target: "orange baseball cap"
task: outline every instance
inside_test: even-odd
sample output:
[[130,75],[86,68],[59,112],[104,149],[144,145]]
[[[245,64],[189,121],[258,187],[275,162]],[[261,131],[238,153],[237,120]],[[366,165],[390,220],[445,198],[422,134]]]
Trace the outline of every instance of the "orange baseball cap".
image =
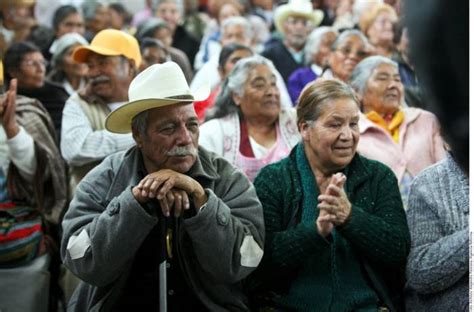
[[96,34],[90,45],[77,47],[73,53],[73,58],[76,62],[85,63],[88,57],[91,52],[106,56],[118,56],[122,55],[130,59],[134,60],[136,67],[140,66],[141,60],[141,55],[138,41],[131,35],[119,30],[111,29],[105,29]]

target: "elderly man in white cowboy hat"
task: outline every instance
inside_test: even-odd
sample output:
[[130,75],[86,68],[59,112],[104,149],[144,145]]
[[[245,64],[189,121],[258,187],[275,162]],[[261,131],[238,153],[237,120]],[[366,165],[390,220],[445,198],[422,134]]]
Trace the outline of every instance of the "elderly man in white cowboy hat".
[[274,23],[277,29],[282,35],[282,39],[275,39],[269,42],[262,53],[262,55],[272,60],[275,66],[286,82],[291,73],[297,69],[304,66],[304,54],[303,49],[308,35],[312,29],[320,24],[323,18],[323,12],[319,10],[313,10],[311,1],[307,0],[290,0],[289,3],[279,6],[275,11]]
[[68,311],[159,311],[166,311],[167,306],[170,311],[249,311],[248,301],[241,289],[241,280],[253,271],[259,263],[263,254],[263,212],[253,186],[242,173],[223,159],[198,146],[199,125],[192,101],[204,100],[209,95],[209,87],[191,93],[183,73],[176,63],[168,62],[150,66],[133,80],[129,89],[130,102],[111,113],[106,120],[106,129],[118,133],[132,132],[137,145],[124,152],[117,153],[107,158],[87,175],[78,186],[75,196],[64,218],[61,256],[66,266],[83,280],[70,301]]

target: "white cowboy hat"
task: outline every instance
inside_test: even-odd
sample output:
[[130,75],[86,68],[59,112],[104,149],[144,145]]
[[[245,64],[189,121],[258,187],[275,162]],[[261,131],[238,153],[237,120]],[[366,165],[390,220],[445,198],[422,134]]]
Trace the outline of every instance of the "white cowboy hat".
[[201,87],[195,92],[191,92],[181,68],[175,62],[166,62],[161,64],[155,64],[149,67],[136,76],[130,84],[128,93],[129,97],[129,102],[109,114],[106,119],[105,124],[106,129],[112,132],[119,133],[127,133],[131,131],[131,123],[133,118],[141,112],[151,109],[179,103],[190,103],[204,100],[210,95],[210,88],[208,83]]
[[313,10],[312,3],[308,0],[289,0],[288,4],[281,5],[276,8],[274,16],[275,16],[274,20],[276,28],[279,32],[283,32],[283,24],[289,16],[295,16],[307,18],[315,27],[319,25],[324,17],[324,13],[320,10]]

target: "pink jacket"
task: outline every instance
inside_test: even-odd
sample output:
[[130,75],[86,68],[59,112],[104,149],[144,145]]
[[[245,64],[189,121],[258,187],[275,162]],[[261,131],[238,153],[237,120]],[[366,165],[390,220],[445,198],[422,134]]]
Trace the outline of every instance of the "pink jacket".
[[388,132],[371,121],[363,114],[361,113],[359,124],[360,130],[360,140],[358,146],[358,152],[363,156],[380,161],[392,169],[400,182],[403,173],[407,170],[412,176],[416,176],[420,171],[442,159],[446,156],[443,139],[440,135],[440,127],[437,119],[434,114],[424,110],[416,108],[402,108],[405,115],[404,121],[400,127],[399,144],[395,143]]

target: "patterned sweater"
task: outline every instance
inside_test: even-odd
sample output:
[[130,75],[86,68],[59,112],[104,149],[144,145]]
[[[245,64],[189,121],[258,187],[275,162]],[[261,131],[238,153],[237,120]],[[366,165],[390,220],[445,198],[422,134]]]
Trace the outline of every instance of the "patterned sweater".
[[469,307],[469,219],[469,186],[468,178],[455,162],[450,154],[446,159],[428,168],[418,175],[413,182],[410,193],[407,213],[408,223],[413,243],[408,260],[407,273],[407,311],[468,311]]
[[[347,179],[345,190],[352,205],[352,213],[350,221],[344,225],[336,228],[337,233],[347,241],[357,256],[372,288],[376,291],[381,304],[388,306],[391,311],[400,310],[403,282],[401,272],[404,268],[410,245],[408,228],[397,184],[397,180],[392,171],[382,164],[376,161],[369,160],[356,154],[353,160],[344,170]],[[260,266],[250,283],[253,293],[275,293],[283,297],[290,287],[289,283],[297,277],[307,259],[312,256],[325,253],[331,244],[318,234],[314,222],[311,224],[300,221],[303,194],[303,187],[297,165],[297,145],[288,157],[281,161],[263,168],[255,181],[256,190],[264,209],[266,240],[264,257]],[[316,310],[320,307],[316,298],[310,310]],[[332,297],[336,290],[329,288],[325,296]],[[295,302],[295,310],[308,310],[308,307],[302,307]],[[307,288],[307,293],[301,296],[312,296],[312,289]],[[320,256],[320,263],[313,263],[322,267],[324,259]]]

